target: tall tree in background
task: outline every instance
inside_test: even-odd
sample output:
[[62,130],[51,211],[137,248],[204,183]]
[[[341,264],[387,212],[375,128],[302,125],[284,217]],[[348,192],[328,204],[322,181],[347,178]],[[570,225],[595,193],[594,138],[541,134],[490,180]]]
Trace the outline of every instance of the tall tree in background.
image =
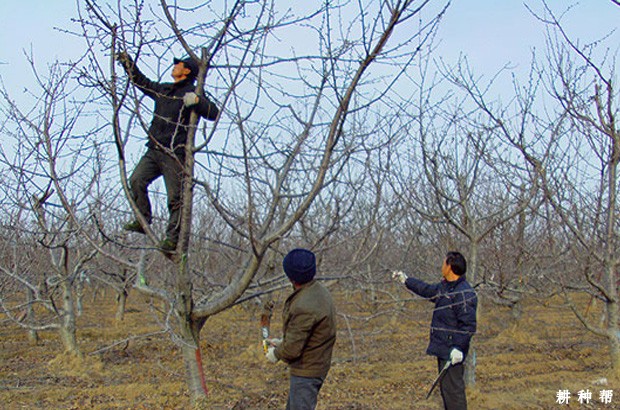
[[[23,327],[32,331],[53,329],[58,331],[65,351],[74,356],[81,356],[77,338],[78,292],[86,265],[95,256],[100,238],[90,236],[90,243],[79,240],[80,231],[93,229],[80,215],[87,215],[89,201],[94,200],[93,187],[101,171],[101,164],[98,160],[98,148],[73,137],[81,125],[81,118],[86,104],[72,98],[77,85],[69,80],[75,71],[76,64],[53,63],[43,75],[31,57],[30,63],[37,83],[29,92],[34,102],[23,107],[13,101],[6,91],[2,90],[2,111],[4,122],[5,149],[0,157],[6,170],[1,187],[6,195],[2,205],[8,234],[3,242],[3,254],[0,271],[13,285],[9,291],[0,295],[3,311]],[[28,313],[25,317],[15,314],[15,296],[25,290],[29,301],[23,305]]]
[[[547,55],[535,61],[529,83],[515,85],[517,108],[522,118],[528,118],[527,127],[514,122],[515,115],[502,104],[492,104],[472,76],[461,76],[453,82],[467,92],[471,100],[488,118],[488,126],[499,137],[516,149],[531,168],[542,191],[550,213],[538,213],[551,228],[557,226],[557,221],[561,222],[565,239],[561,245],[548,248],[556,259],[553,269],[557,274],[556,286],[560,286],[573,311],[586,328],[608,340],[615,375],[620,371],[620,360],[618,272],[620,261],[618,234],[620,230],[618,215],[618,165],[620,158],[620,142],[616,118],[618,114],[618,93],[613,86],[615,75],[615,59],[610,57],[601,40],[586,46],[573,42],[560,21],[544,1],[542,14],[531,13],[547,26]],[[604,303],[607,320],[600,327],[572,301],[574,291],[587,293]]]
[[547,57],[551,64],[543,69],[549,93],[557,103],[556,117],[550,120],[547,135],[559,144],[553,162],[538,167],[547,198],[564,225],[571,244],[572,256],[582,263],[582,276],[577,288],[603,301],[607,320],[599,326],[572,302],[571,293],[575,289],[569,279],[563,280],[565,295],[577,317],[587,329],[607,339],[609,343],[614,375],[620,377],[620,294],[618,290],[620,259],[620,203],[618,199],[620,152],[620,129],[617,123],[620,103],[618,91],[614,86],[617,75],[615,58],[597,42],[587,45],[575,43],[565,30],[562,22],[545,3],[545,16],[540,18],[549,28],[547,36]]

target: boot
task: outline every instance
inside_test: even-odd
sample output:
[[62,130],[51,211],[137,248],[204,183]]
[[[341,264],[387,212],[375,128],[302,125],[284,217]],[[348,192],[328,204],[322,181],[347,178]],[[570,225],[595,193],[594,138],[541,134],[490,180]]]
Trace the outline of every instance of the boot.
[[127,231],[134,232],[142,234],[145,234],[145,231],[139,221],[135,220],[134,221],[127,223],[123,226],[123,229]]

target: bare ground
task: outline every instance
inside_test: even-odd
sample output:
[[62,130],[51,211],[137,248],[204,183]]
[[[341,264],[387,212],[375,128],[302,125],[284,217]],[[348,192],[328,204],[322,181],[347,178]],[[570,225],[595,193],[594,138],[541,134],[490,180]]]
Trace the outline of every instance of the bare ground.
[[[85,311],[79,320],[79,341],[85,357],[78,359],[59,354],[60,345],[56,333],[43,331],[38,345],[31,345],[24,330],[5,320],[0,328],[0,409],[189,409],[190,404],[181,357],[169,334],[158,333],[162,327],[144,299],[132,294],[124,322],[116,324],[114,318],[115,303],[112,296],[85,301]],[[545,304],[529,302],[521,319],[514,324],[507,309],[489,305],[481,305],[479,331],[475,338],[477,360],[476,385],[468,394],[470,409],[620,409],[620,384],[612,379],[606,342],[585,331],[559,299]],[[370,303],[363,294],[335,292],[339,313],[339,334],[332,369],[320,394],[318,409],[441,409],[441,400],[437,391],[429,400],[423,400],[436,372],[436,360],[424,354],[432,305],[423,301]],[[259,336],[259,306],[251,305],[232,309],[208,321],[202,333],[202,354],[209,392],[208,409],[283,409],[286,403],[288,376],[286,366],[268,364],[263,356]],[[286,294],[276,296],[277,304],[273,322],[274,334],[281,328],[279,310]],[[570,405],[561,405],[555,402],[558,390],[571,391]],[[599,398],[600,390],[612,390],[616,395],[610,404],[602,404]],[[580,404],[577,399],[580,390],[592,391],[591,404]],[[601,312],[589,309],[593,321]],[[608,384],[599,384],[604,377]]]

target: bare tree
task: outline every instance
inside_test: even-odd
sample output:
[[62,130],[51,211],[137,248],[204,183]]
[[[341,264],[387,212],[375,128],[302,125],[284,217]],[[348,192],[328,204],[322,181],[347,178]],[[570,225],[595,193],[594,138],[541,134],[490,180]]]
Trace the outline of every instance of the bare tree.
[[550,66],[545,72],[547,80],[547,89],[559,106],[550,133],[559,144],[567,144],[561,151],[564,160],[574,158],[565,168],[566,175],[560,175],[553,169],[554,163],[539,164],[538,169],[545,188],[547,198],[562,221],[570,238],[575,257],[587,256],[585,268],[578,289],[586,291],[604,302],[607,321],[600,326],[595,325],[572,301],[569,283],[565,282],[565,294],[575,314],[587,329],[609,340],[613,370],[616,376],[620,374],[620,296],[618,292],[618,268],[620,264],[620,244],[618,240],[620,230],[618,190],[618,166],[620,162],[620,130],[615,122],[618,115],[618,93],[613,84],[617,74],[615,70],[615,57],[608,56],[609,51],[602,51],[597,41],[591,45],[581,45],[573,41],[565,30],[562,22],[544,2],[546,12],[544,17],[537,17],[550,27],[547,35]]
[[[556,262],[546,266],[560,275],[558,283],[576,315],[588,329],[609,341],[615,375],[620,367],[620,345],[618,337],[618,302],[617,273],[620,258],[618,254],[618,228],[617,171],[620,154],[618,130],[615,120],[618,114],[617,92],[612,85],[615,74],[615,59],[610,57],[609,51],[601,51],[602,42],[598,41],[588,45],[576,44],[564,29],[563,24],[544,1],[544,15],[532,14],[547,26],[547,55],[536,61],[528,84],[516,84],[515,90],[518,112],[530,120],[515,127],[508,109],[500,104],[491,104],[480,85],[470,76],[461,76],[454,82],[467,92],[472,101],[488,118],[488,127],[496,131],[498,136],[515,148],[535,173],[536,183],[541,187],[549,212],[539,214],[553,232],[546,237],[559,243],[548,248]],[[604,302],[608,321],[602,326],[596,326],[570,297],[575,291],[588,293]],[[558,236],[557,226],[562,226],[565,239]],[[541,83],[547,95],[542,94]]]
[[[148,284],[136,282],[135,289],[167,302],[177,319],[174,331],[186,365],[188,385],[195,403],[203,403],[206,390],[199,345],[201,332],[208,318],[248,298],[282,286],[285,278],[271,269],[281,249],[291,243],[294,230],[308,213],[325,188],[336,184],[362,138],[348,122],[354,112],[361,118],[389,92],[418,51],[410,45],[415,37],[423,40],[435,28],[444,9],[422,26],[414,27],[414,17],[431,2],[401,1],[335,4],[329,1],[317,6],[298,5],[290,10],[281,10],[275,2],[235,2],[226,10],[207,3],[188,10],[162,1],[160,13],[138,2],[127,8],[86,2],[81,14],[82,35],[87,42],[90,66],[81,81],[98,89],[102,99],[111,103],[112,131],[118,156],[123,191],[129,193],[125,168],[127,147],[134,120],[143,125],[147,123],[148,107],[143,106],[129,84],[119,82],[112,57],[118,49],[127,49],[137,56],[138,63],[148,60],[160,67],[163,56],[179,49],[201,62],[196,91],[201,93],[207,81],[219,100],[224,113],[213,127],[199,129],[192,119],[186,151],[181,237],[175,256],[171,258],[175,273],[171,278],[165,272],[147,271],[144,263],[155,255],[141,254],[137,278],[146,277]],[[196,241],[193,231],[194,199],[205,198],[216,213],[204,214],[219,231],[203,233],[208,237]],[[282,56],[278,36],[311,36],[316,41],[309,50]],[[228,253],[235,254],[234,263],[223,270],[224,262],[208,263],[194,257],[198,245],[215,248],[209,255],[221,257]],[[201,16],[201,22],[184,29],[178,24],[191,14]],[[377,61],[389,67],[389,71],[371,77],[368,71]],[[155,243],[157,237],[152,229],[147,229],[148,243]],[[401,35],[393,46],[388,41],[398,29]],[[215,267],[215,272],[195,270],[197,266]],[[217,236],[228,236],[225,240],[214,245]],[[219,141],[218,134],[228,134],[226,141]],[[101,48],[109,50],[107,57],[99,54]],[[201,51],[197,54],[191,44],[199,45]],[[208,165],[203,167],[199,158],[204,158]],[[160,76],[157,68],[152,74]]]
[[[2,154],[2,161],[7,170],[4,181],[9,205],[18,211],[7,213],[12,216],[12,247],[23,247],[31,252],[13,252],[12,257],[3,259],[2,273],[28,294],[28,314],[25,321],[14,315],[12,307],[3,302],[3,310],[23,327],[33,330],[57,329],[66,353],[81,355],[76,335],[76,293],[80,275],[97,250],[81,244],[75,237],[81,226],[75,223],[85,204],[90,188],[99,171],[96,160],[97,151],[74,143],[71,138],[85,106],[72,98],[74,87],[68,79],[76,65],[55,63],[48,68],[49,75],[41,76],[31,58],[31,65],[38,86],[31,91],[30,97],[34,103],[23,109],[2,90],[6,141],[15,151],[6,150]],[[30,310],[32,306],[42,306],[50,315],[36,319]],[[61,204],[71,204],[72,214],[65,213]],[[64,153],[72,150],[73,154],[68,162]],[[90,162],[92,167],[84,167],[85,162]],[[24,227],[33,222],[29,231]]]

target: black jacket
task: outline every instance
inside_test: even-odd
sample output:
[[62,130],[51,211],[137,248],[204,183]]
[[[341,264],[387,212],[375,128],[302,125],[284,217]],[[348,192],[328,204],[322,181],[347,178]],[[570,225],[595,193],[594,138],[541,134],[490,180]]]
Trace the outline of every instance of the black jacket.
[[158,148],[158,144],[166,148],[173,148],[177,154],[183,154],[183,146],[186,142],[189,122],[192,110],[196,111],[198,115],[209,120],[215,120],[219,112],[218,108],[206,97],[201,96],[198,104],[189,108],[184,107],[183,97],[186,93],[195,91],[194,79],[186,79],[176,83],[158,83],[150,80],[138,69],[133,61],[129,60],[122,64],[132,82],[146,95],[154,100],[155,104],[153,118],[148,132],[149,140],[146,145],[150,148]]
[[427,354],[436,356],[444,360],[449,360],[451,349],[456,347],[466,356],[468,352],[471,338],[476,331],[476,320],[477,298],[475,292],[463,275],[457,281],[449,282],[444,280],[435,284],[428,284],[415,278],[408,278],[405,283],[408,289],[421,296],[435,303],[431,325],[429,345],[427,349]]

